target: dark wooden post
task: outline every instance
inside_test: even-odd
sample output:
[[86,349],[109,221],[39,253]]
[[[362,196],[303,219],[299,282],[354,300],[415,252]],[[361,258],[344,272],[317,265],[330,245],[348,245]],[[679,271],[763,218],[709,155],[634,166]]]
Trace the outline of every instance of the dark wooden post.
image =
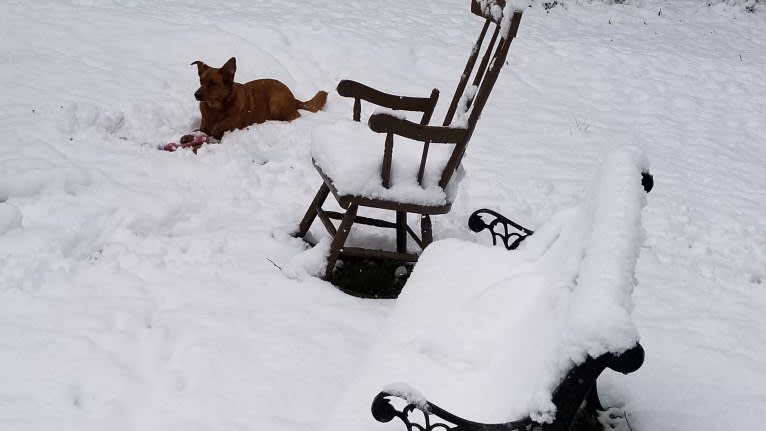
[[404,211],[396,211],[396,248],[398,253],[406,253],[407,227],[407,213]]
[[329,278],[332,274],[336,262],[341,252],[354,221],[358,208],[358,204],[351,204],[348,209],[334,237],[330,247],[330,251],[327,260],[327,264],[325,274],[325,278]]
[[299,230],[297,234],[298,237],[302,237],[306,235],[317,215],[318,211],[322,206],[328,196],[330,190],[326,183],[323,182],[315,197],[299,225]]
[[429,215],[423,214],[425,215],[421,215],[421,238],[422,248],[425,249],[429,244],[433,242],[432,223]]

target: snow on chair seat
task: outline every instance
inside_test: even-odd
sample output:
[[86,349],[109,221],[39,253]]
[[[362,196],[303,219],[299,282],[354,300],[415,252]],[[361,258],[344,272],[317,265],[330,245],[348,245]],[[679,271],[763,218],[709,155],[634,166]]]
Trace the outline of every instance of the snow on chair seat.
[[418,181],[418,162],[421,157],[423,143],[402,138],[396,140],[396,148],[392,155],[389,187],[385,187],[381,174],[381,146],[378,137],[371,134],[367,125],[347,119],[317,127],[313,132],[311,150],[314,164],[320,169],[323,174],[332,179],[332,183],[340,198],[364,197],[373,200],[381,200],[423,206],[440,207],[453,202],[459,179],[452,179],[446,190],[438,185],[442,173],[454,148],[455,144],[433,145],[429,151],[429,162],[425,167],[422,180]]
[[[587,196],[576,206],[557,213],[514,251],[453,239],[436,241],[426,250],[402,292],[379,344],[372,351],[363,371],[344,396],[332,427],[336,430],[358,431],[376,428],[368,415],[369,398],[380,391],[372,406],[374,418],[386,423],[399,416],[410,428],[420,410],[421,429],[499,430],[567,430],[582,403],[600,409],[594,380],[606,367],[625,373],[637,370],[644,360],[638,332],[631,318],[635,266],[643,236],[641,215],[646,199],[641,179],[648,166],[641,151],[622,150],[607,156]],[[392,400],[402,398],[406,406],[398,410]]]

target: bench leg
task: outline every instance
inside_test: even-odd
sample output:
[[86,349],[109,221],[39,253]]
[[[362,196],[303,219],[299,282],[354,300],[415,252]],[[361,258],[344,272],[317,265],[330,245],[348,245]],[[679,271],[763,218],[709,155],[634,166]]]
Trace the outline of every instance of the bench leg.
[[396,211],[396,247],[397,253],[406,253],[407,229],[407,213],[403,211]]
[[421,215],[421,232],[422,248],[425,249],[429,244],[433,242],[432,223],[429,215],[423,214],[425,215]]
[[604,410],[599,398],[597,388],[597,382],[594,383],[588,394],[586,398],[586,402],[584,408],[592,412],[600,411]]
[[328,196],[330,191],[329,186],[323,182],[315,197],[310,205],[299,226],[299,229],[295,236],[300,237],[304,237],[308,232],[318,213],[318,208],[321,208]]
[[333,270],[347,238],[354,221],[358,208],[358,204],[351,204],[345,214],[332,241],[329,254],[327,260],[327,264],[325,274],[325,279],[329,279],[332,274]]

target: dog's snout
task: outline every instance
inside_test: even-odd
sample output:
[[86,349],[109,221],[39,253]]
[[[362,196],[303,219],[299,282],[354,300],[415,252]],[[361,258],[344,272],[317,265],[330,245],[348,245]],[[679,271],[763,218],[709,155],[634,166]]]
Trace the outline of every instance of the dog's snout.
[[196,100],[201,101],[202,101],[202,90],[200,89],[198,89],[194,94]]

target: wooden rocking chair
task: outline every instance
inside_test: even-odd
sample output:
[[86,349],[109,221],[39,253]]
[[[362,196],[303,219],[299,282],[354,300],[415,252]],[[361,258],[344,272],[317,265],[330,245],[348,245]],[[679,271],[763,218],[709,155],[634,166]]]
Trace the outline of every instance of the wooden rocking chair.
[[[372,188],[363,190],[354,184],[355,178],[336,166],[359,156],[347,148],[326,148],[312,151],[312,160],[323,181],[301,222],[296,236],[302,237],[307,234],[317,216],[332,237],[325,275],[326,279],[331,276],[336,262],[340,256],[374,257],[415,263],[419,255],[407,253],[407,234],[422,250],[432,242],[431,215],[444,214],[450,211],[458,179],[456,174],[474,129],[507,57],[510,45],[517,32],[523,13],[506,6],[505,0],[471,0],[471,12],[483,18],[484,23],[456,89],[442,126],[428,126],[440,92],[435,88],[429,97],[423,98],[398,96],[381,92],[357,82],[346,80],[340,82],[337,89],[340,96],[354,98],[353,121],[360,122],[361,99],[388,109],[423,113],[419,124],[406,120],[391,112],[375,112],[368,120],[369,130],[386,135],[382,158],[378,152],[368,167],[380,166],[380,176],[374,178]],[[408,192],[398,196],[396,191],[401,174],[392,181],[392,167],[394,135],[421,142],[423,147],[416,176],[413,172],[418,160],[409,160],[413,166]],[[353,223],[396,229],[396,252],[344,246]],[[452,151],[441,166],[433,167],[434,161],[427,167],[430,144],[452,144]],[[396,211],[395,222],[356,215],[360,206]],[[345,213],[323,210],[323,204],[331,191]],[[417,235],[407,223],[407,213],[420,214],[421,235]],[[481,62],[475,67],[487,34],[493,28]],[[341,220],[337,229],[330,219]],[[471,75],[475,75],[471,87],[467,87]],[[362,141],[353,145],[369,145]],[[338,141],[336,134],[330,141]],[[329,142],[330,147],[337,142]]]

